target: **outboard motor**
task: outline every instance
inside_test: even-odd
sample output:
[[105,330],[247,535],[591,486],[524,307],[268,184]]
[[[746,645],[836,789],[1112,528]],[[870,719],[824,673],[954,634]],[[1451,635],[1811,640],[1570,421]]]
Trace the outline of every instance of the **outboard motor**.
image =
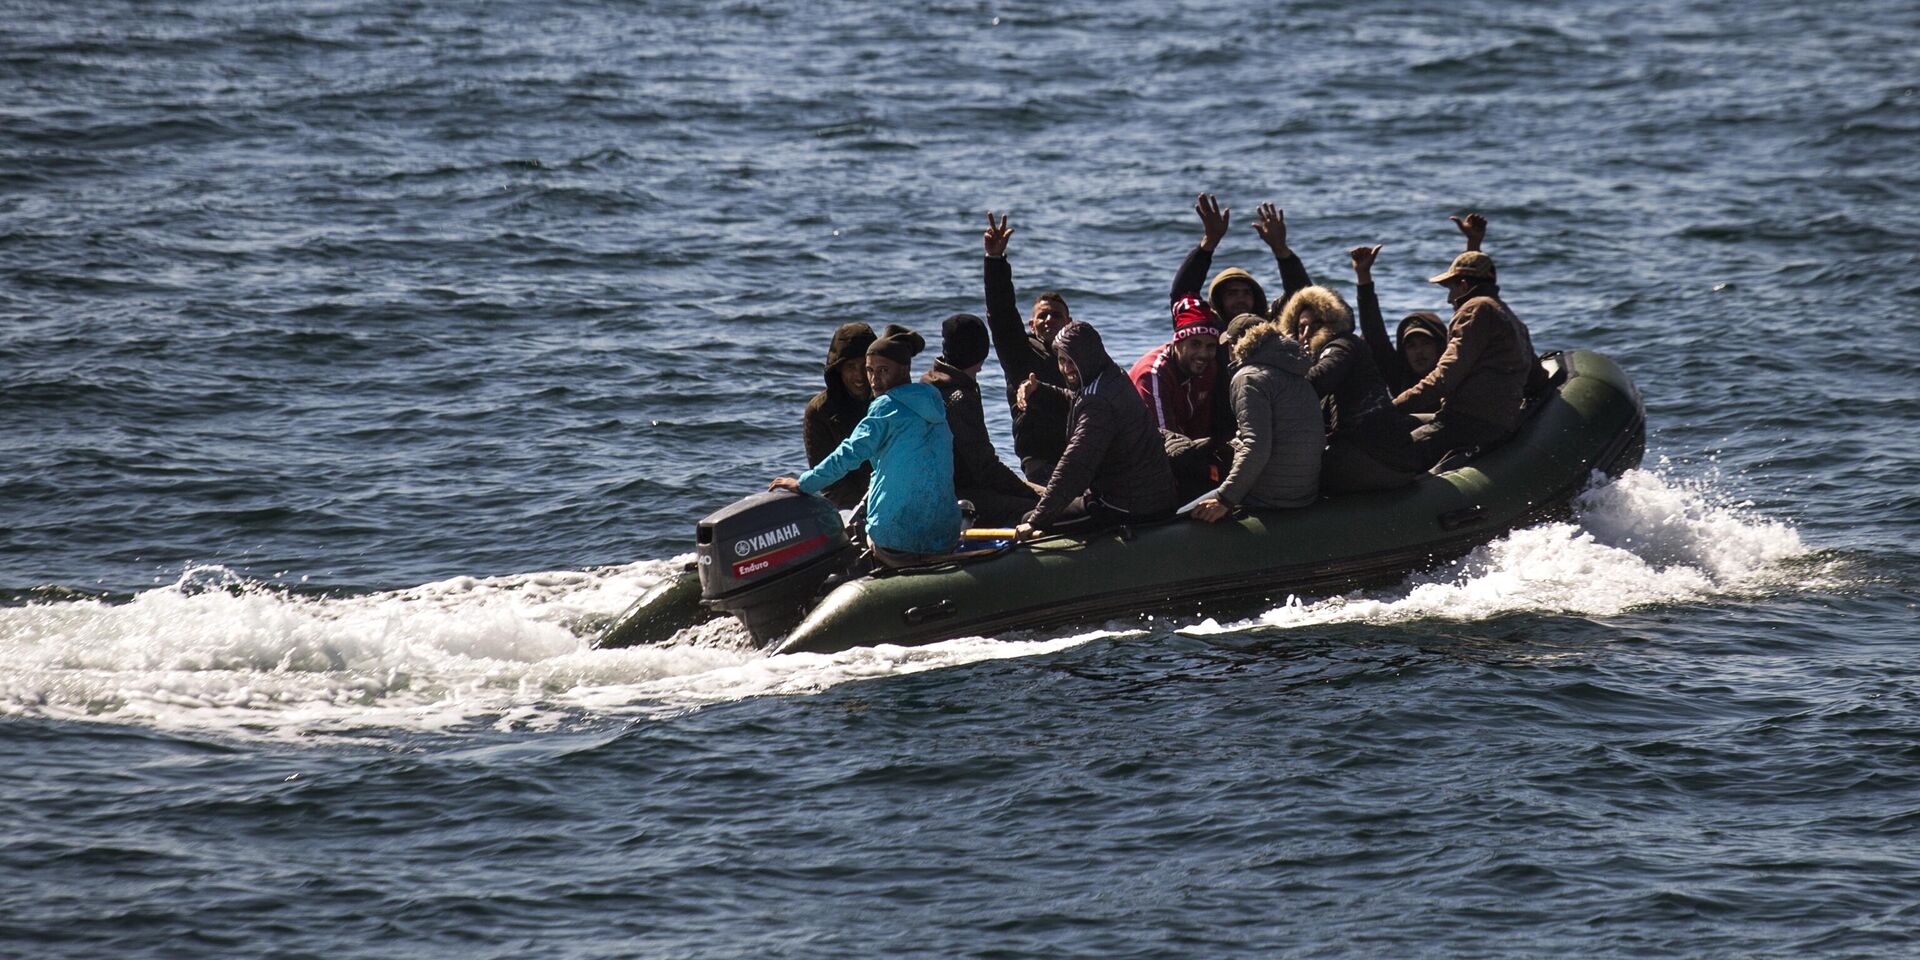
[[790,631],[804,618],[828,577],[849,568],[852,550],[838,511],[823,497],[781,491],[747,497],[701,520],[697,525],[696,548],[703,605],[734,615],[762,645]]

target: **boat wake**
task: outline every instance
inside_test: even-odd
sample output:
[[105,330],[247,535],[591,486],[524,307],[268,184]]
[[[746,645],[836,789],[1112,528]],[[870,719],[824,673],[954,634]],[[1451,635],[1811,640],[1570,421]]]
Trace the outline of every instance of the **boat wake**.
[[[447,580],[403,590],[340,598],[309,597],[241,579],[221,567],[190,567],[176,582],[120,604],[78,599],[0,609],[0,715],[137,724],[161,729],[306,740],[408,731],[537,730],[656,717],[751,696],[807,694],[850,681],[1063,650],[1100,638],[1137,632],[1124,625],[1008,640],[967,638],[914,648],[880,646],[827,655],[770,656],[751,648],[741,627],[726,619],[684,632],[667,645],[603,651],[590,647],[591,634],[682,563],[685,557],[586,570]],[[1397,587],[1308,601],[1293,598],[1255,618],[1222,624],[1209,619],[1180,632],[1206,634],[1343,622],[1392,623],[1423,619],[1472,620],[1523,612],[1607,617],[1635,607],[1740,596],[1793,585],[1790,559],[1808,553],[1795,530],[1715,501],[1709,492],[1637,469],[1580,497],[1573,520],[1516,531],[1447,567],[1410,578]]]

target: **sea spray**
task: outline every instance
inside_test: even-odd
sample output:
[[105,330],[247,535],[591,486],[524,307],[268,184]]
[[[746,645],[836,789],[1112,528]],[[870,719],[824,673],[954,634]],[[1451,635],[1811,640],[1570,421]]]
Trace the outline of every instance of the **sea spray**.
[[1512,532],[1441,568],[1412,576],[1398,587],[1306,602],[1294,598],[1252,620],[1223,624],[1210,620],[1182,631],[1194,634],[1339,623],[1391,623],[1432,618],[1467,621],[1518,613],[1612,616],[1637,607],[1741,595],[1775,585],[1785,574],[1781,562],[1808,552],[1795,531],[1782,523],[1746,515],[1738,505],[1716,502],[1708,491],[1635,469],[1611,483],[1599,480],[1575,500],[1573,522],[1548,523]]
[[[395,591],[348,597],[305,597],[237,578],[218,567],[190,567],[177,582],[116,605],[88,599],[0,609],[0,714],[126,722],[250,735],[300,737],[372,730],[442,730],[484,725],[539,729],[593,717],[650,717],[749,696],[810,694],[845,682],[1052,652],[1128,631],[1079,627],[1013,639],[967,638],[915,648],[879,646],[826,655],[769,656],[754,649],[737,623],[723,618],[683,632],[667,645],[601,651],[591,646],[592,625],[605,623],[686,558],[586,570],[455,578]],[[1386,623],[1432,618],[1471,620],[1518,613],[1608,616],[1643,605],[1733,597],[1782,584],[1787,560],[1807,552],[1792,528],[1715,501],[1710,492],[1634,470],[1613,483],[1599,483],[1576,500],[1574,519],[1512,532],[1451,565],[1411,577],[1395,588],[1330,598],[1295,598],[1251,620],[1223,625],[1210,620],[1183,629],[1196,634],[1341,622]]]

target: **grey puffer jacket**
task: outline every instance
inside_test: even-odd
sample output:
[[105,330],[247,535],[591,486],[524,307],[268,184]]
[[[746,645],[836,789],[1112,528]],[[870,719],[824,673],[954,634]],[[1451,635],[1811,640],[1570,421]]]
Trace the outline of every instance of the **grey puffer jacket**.
[[1245,333],[1232,347],[1239,364],[1229,386],[1237,427],[1233,442],[1235,459],[1217,495],[1230,504],[1257,507],[1284,508],[1306,506],[1318,499],[1324,436],[1320,400],[1306,376],[1311,365],[1296,342],[1282,334],[1276,324],[1262,324]]
[[1026,522],[1042,527],[1058,517],[1074,498],[1089,492],[1109,507],[1144,517],[1169,512],[1178,505],[1173,474],[1159,433],[1126,372],[1113,363],[1093,326],[1078,321],[1068,324],[1055,339],[1054,350],[1071,360],[1083,384],[1077,393],[1070,394],[1072,401],[1067,445],[1037,506],[1026,516]]

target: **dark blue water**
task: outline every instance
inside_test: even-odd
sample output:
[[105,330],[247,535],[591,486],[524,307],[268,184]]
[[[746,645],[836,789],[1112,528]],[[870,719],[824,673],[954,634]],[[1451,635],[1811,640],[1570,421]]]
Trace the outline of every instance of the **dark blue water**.
[[[0,17],[0,690],[0,955],[73,957],[1370,956],[1907,956],[1920,929],[1920,551],[1920,166],[1920,14],[1909,3],[1284,6],[999,4],[221,3],[8,3]],[[723,624],[661,649],[593,651],[585,638],[685,554],[692,519],[802,465],[797,420],[836,324],[918,324],[981,307],[979,237],[987,208],[1011,212],[1022,295],[1057,287],[1126,360],[1163,339],[1165,285],[1200,229],[1189,205],[1205,189],[1235,211],[1218,263],[1273,273],[1247,223],[1256,202],[1277,202],[1313,275],[1348,290],[1347,247],[1386,243],[1376,274],[1389,313],[1443,306],[1428,277],[1459,247],[1447,216],[1483,211],[1507,296],[1543,348],[1590,347],[1619,358],[1647,396],[1647,468],[1587,494],[1572,521],[1524,530],[1395,587],[1185,622],[1133,621],[825,656],[764,657]]]

